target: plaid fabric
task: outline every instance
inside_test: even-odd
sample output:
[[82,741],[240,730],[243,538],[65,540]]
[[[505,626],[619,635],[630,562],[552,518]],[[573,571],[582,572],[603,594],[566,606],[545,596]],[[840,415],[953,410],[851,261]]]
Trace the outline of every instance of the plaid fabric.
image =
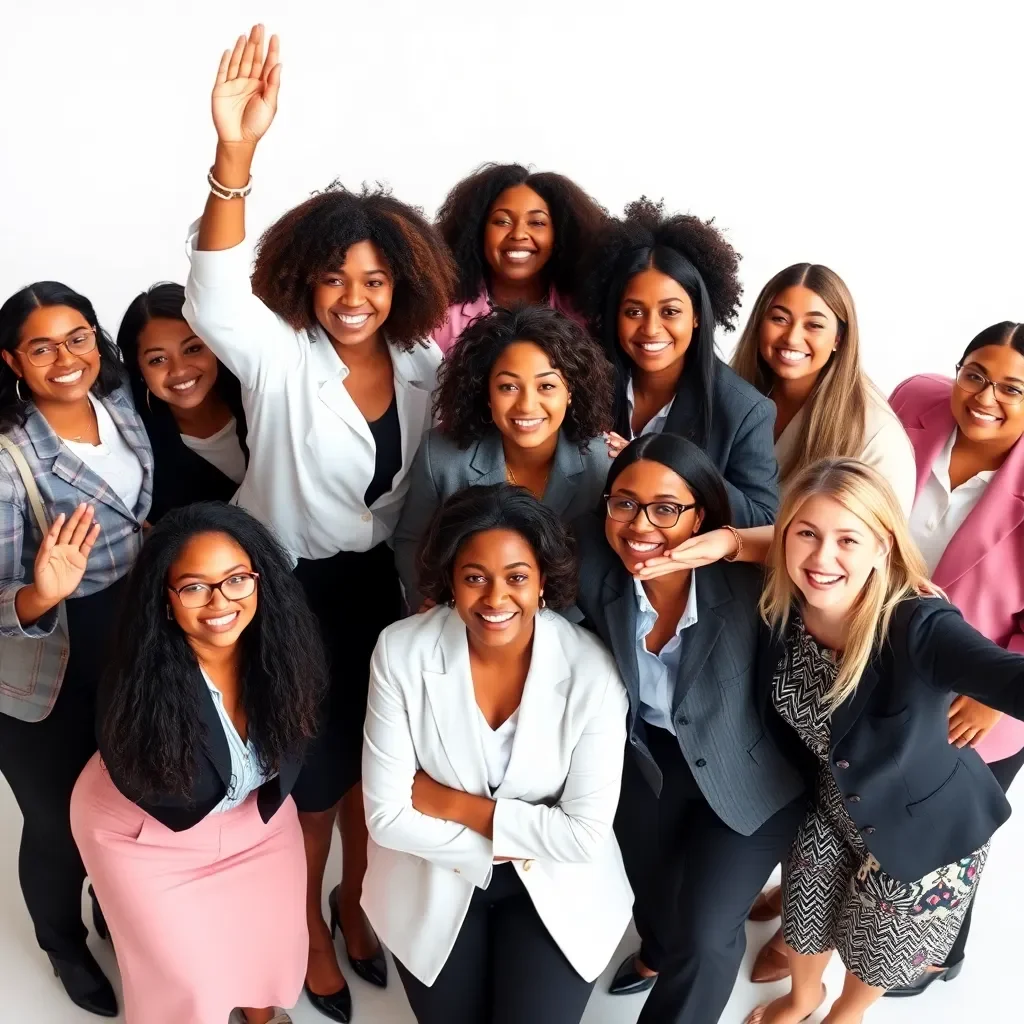
[[[13,426],[5,432],[17,444],[33,472],[49,522],[62,512],[69,516],[81,501],[92,503],[102,531],[91,554],[83,579],[71,598],[94,594],[128,573],[142,545],[142,523],[150,510],[153,478],[153,458],[146,432],[133,406],[127,387],[121,387],[102,400],[122,436],[138,456],[143,469],[143,484],[136,508],[128,509],[114,491],[63,444],[40,413],[31,406],[24,426]],[[56,608],[26,630],[20,625],[15,608],[16,592],[32,581],[33,567],[41,536],[19,473],[8,453],[0,451],[0,712],[28,721],[45,717],[56,699],[68,655],[66,638],[51,637],[59,623]],[[6,638],[37,641],[38,645],[21,642],[10,643]]]

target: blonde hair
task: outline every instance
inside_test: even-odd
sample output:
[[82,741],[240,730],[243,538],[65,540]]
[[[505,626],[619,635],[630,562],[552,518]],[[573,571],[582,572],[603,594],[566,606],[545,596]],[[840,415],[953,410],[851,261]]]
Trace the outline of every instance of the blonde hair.
[[779,467],[783,484],[804,466],[824,458],[859,456],[864,446],[865,416],[870,394],[875,389],[860,367],[859,333],[855,306],[849,290],[840,277],[826,266],[800,262],[777,273],[766,285],[758,296],[732,359],[731,368],[765,395],[769,395],[777,378],[760,353],[759,337],[762,324],[779,294],[790,287],[803,286],[820,296],[838,319],[837,349],[823,368],[805,404],[806,411],[799,436],[785,465]]
[[851,458],[828,458],[806,466],[792,479],[785,491],[772,542],[769,573],[759,606],[764,621],[780,634],[784,633],[794,606],[799,607],[801,595],[786,569],[785,546],[789,528],[807,500],[819,496],[833,499],[864,522],[881,544],[889,546],[884,564],[872,572],[850,612],[846,645],[839,659],[838,675],[826,698],[829,709],[834,709],[855,691],[865,667],[886,636],[894,610],[904,600],[918,594],[941,594],[928,580],[926,564],[911,537],[903,511],[889,483],[874,469]]

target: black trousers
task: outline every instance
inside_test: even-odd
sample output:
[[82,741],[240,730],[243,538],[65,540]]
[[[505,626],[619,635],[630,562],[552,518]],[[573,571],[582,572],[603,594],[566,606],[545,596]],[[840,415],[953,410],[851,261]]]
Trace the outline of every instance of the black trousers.
[[634,919],[641,938],[641,960],[659,974],[637,1024],[716,1024],[729,999],[745,952],[745,922],[752,903],[791,844],[808,806],[802,798],[778,812],[751,836],[742,836],[725,825],[703,797],[672,733],[648,725],[648,745],[664,776],[660,799],[642,775],[631,747],[626,752],[621,798],[614,825],[635,897]]
[[458,938],[443,969],[431,987],[415,978],[396,957],[396,966],[418,1024],[579,1024],[595,983],[584,981],[563,955],[542,922],[512,864],[495,865],[488,889],[476,890]]
[[107,641],[121,587],[119,583],[96,594],[66,601],[70,646],[69,658],[62,685],[50,715],[39,723],[28,723],[0,714],[0,771],[11,787],[24,818],[19,857],[19,880],[40,948],[56,957],[73,959],[85,943],[87,932],[81,913],[82,887],[86,872],[71,832],[69,813],[71,793],[82,769],[97,749],[96,726],[96,687],[106,659]]
[[[990,768],[1005,793],[1009,788],[1014,779],[1024,765],[1024,749],[1013,756],[990,764]],[[959,934],[946,960],[941,966],[946,967],[951,967],[963,960],[971,926],[973,910],[977,900],[977,889],[963,921]]]

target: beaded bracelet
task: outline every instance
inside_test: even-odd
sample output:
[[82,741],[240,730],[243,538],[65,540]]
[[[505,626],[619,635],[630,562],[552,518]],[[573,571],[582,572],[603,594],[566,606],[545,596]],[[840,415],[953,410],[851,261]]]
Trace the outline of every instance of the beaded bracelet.
[[743,549],[743,540],[740,532],[730,525],[723,526],[732,535],[736,542],[737,547],[735,552],[731,555],[723,557],[726,562],[733,562],[737,560]]
[[211,167],[207,179],[212,194],[223,200],[229,200],[248,197],[252,190],[252,177],[250,176],[246,186],[239,188],[228,188],[217,181],[213,174],[213,168]]

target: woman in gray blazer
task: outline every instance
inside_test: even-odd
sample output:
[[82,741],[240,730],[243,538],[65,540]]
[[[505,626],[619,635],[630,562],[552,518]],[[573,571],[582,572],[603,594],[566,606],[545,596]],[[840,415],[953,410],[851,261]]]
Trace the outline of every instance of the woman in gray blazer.
[[394,537],[396,561],[410,611],[421,609],[416,557],[420,542],[432,517],[445,498],[467,486],[506,482],[526,488],[567,522],[592,509],[602,494],[609,466],[608,449],[602,434],[611,424],[613,367],[584,329],[563,314],[548,307],[524,306],[509,310],[498,308],[470,324],[440,367],[433,411],[440,425],[425,436],[411,469],[410,487]]

